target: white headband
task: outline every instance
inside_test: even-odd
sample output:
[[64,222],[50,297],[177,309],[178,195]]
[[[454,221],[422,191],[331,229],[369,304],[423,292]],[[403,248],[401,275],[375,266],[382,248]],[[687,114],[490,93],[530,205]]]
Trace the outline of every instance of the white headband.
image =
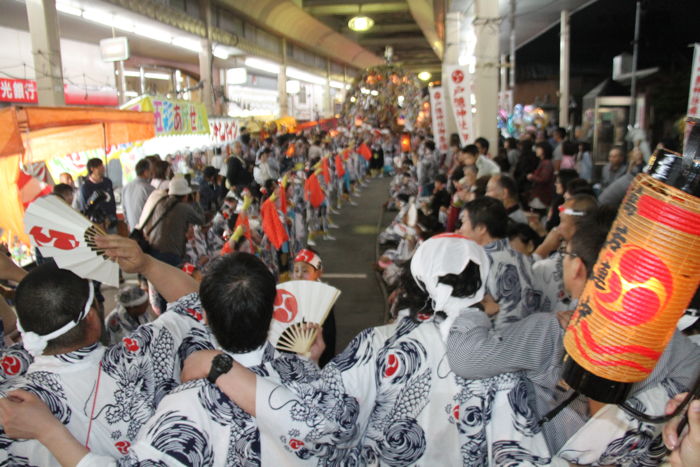
[[43,354],[48,342],[68,332],[80,323],[88,314],[94,299],[94,289],[92,281],[88,281],[89,287],[89,292],[88,299],[84,308],[75,321],[71,320],[62,327],[46,335],[41,336],[31,331],[25,331],[22,327],[18,318],[16,326],[22,337],[23,346],[32,356],[36,357]]

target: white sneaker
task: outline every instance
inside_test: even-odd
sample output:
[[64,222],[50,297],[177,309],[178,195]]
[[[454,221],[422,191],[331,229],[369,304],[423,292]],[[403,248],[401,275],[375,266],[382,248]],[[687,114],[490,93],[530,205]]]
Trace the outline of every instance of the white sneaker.
[[329,212],[332,214],[339,214],[340,212],[338,210],[334,209],[331,207],[329,207]]
[[336,238],[328,234],[327,234],[323,236],[324,241],[325,240],[332,241],[336,240]]
[[360,197],[360,193],[358,192],[356,192],[351,195],[358,198]]
[[358,206],[358,203],[354,202],[356,201],[350,200],[349,199],[349,204],[352,206]]
[[307,245],[311,246],[315,246],[317,245],[315,241],[312,239],[308,239],[307,241]]
[[337,224],[333,223],[329,223],[328,226],[329,228],[334,229],[339,229],[339,226]]

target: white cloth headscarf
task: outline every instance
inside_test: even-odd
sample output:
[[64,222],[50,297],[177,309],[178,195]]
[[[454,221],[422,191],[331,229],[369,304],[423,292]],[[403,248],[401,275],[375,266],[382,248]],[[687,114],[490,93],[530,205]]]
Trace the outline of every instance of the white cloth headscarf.
[[[422,243],[415,253],[411,261],[411,274],[421,288],[429,294],[435,312],[442,311],[447,315],[447,319],[439,326],[445,340],[450,327],[460,312],[478,303],[483,299],[486,281],[489,272],[490,262],[483,248],[473,241],[458,234],[449,233],[435,236]],[[452,297],[453,286],[438,282],[440,277],[449,274],[460,275],[471,261],[478,265],[481,279],[481,286],[474,295],[467,297]]]

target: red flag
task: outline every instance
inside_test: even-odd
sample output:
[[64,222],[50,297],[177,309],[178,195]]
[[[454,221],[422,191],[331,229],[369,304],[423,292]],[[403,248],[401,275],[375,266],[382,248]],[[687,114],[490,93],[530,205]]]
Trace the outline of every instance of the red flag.
[[288,211],[288,204],[286,192],[286,188],[280,184],[279,188],[280,206],[281,211],[286,215]]
[[319,208],[325,199],[325,196],[319,182],[317,175],[314,173],[308,177],[305,183],[305,197],[311,204],[315,208]]
[[276,208],[272,199],[269,199],[264,202],[261,208],[262,224],[262,229],[264,233],[276,249],[280,249],[284,242],[288,241],[288,235],[280,219]]
[[324,177],[326,184],[328,184],[331,182],[331,178],[329,162],[329,158],[327,157],[323,157],[321,161],[322,173]]
[[336,175],[340,178],[344,177],[345,171],[343,161],[340,155],[336,155],[335,158],[335,165]]
[[253,243],[248,218],[246,214],[240,213],[237,218],[236,222],[234,226],[233,231],[235,231],[238,226],[243,226],[243,234],[248,240],[252,245]]
[[372,153],[369,147],[363,142],[358,148],[358,153],[367,161],[369,161],[372,157]]

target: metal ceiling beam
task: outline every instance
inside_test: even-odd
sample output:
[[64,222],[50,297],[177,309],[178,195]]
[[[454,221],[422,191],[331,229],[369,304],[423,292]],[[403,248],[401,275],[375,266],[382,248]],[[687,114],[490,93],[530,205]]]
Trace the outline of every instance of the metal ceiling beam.
[[[419,32],[420,30],[419,26],[414,23],[403,23],[399,24],[375,24],[370,30],[363,33],[362,34],[366,36],[368,35],[385,34],[400,33],[405,32]],[[342,33],[351,33],[355,34],[355,31],[350,30],[347,26],[340,29]]]
[[335,2],[327,4],[315,5],[312,6],[305,2],[304,10],[308,13],[314,16],[351,15],[361,13],[369,15],[374,14],[405,12],[409,11],[408,5],[404,2],[388,2],[366,3],[339,3]]
[[433,0],[406,0],[412,16],[423,32],[425,38],[432,48],[438,58],[442,59],[444,52],[444,42],[440,38],[436,29],[435,16]]
[[413,46],[430,46],[422,35],[414,35],[416,36],[390,37],[374,37],[368,38],[360,37],[357,41],[360,45],[368,47],[390,45],[396,48],[398,47]]

